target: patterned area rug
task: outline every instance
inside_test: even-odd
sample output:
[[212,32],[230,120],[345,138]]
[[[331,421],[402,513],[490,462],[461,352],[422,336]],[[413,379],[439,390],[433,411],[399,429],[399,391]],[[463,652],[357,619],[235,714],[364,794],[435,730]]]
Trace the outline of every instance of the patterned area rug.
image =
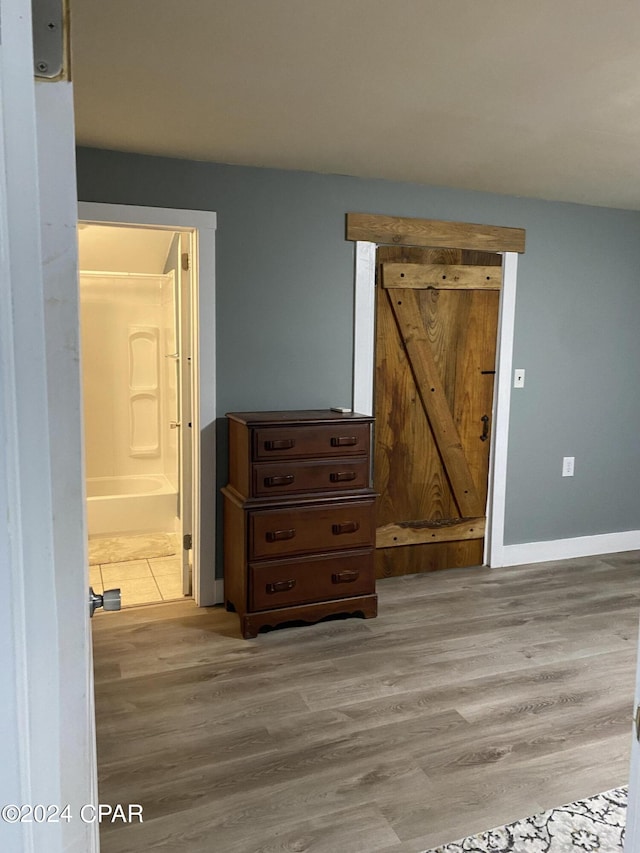
[[557,808],[549,810],[525,819],[433,849],[424,853],[516,853],[619,853],[623,849],[627,799],[627,787],[622,787]]

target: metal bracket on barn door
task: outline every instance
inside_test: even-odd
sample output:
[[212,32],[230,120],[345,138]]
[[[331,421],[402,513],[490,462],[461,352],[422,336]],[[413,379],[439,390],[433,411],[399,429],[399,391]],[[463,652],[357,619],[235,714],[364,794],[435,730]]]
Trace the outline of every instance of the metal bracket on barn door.
[[34,63],[34,73],[37,79],[50,80],[59,79],[66,76],[67,65],[66,56],[68,16],[66,0],[32,0],[32,20]]

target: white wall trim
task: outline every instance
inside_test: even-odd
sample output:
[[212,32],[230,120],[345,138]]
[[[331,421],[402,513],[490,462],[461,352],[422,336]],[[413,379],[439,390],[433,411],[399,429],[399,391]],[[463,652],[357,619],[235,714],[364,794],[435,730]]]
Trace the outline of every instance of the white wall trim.
[[[222,602],[224,598],[215,582],[215,518],[217,500],[215,482],[216,377],[215,302],[215,232],[217,225],[216,212],[109,204],[105,203],[79,202],[78,207],[78,219],[85,221],[155,228],[159,227],[196,234],[194,260],[198,290],[196,319],[194,330],[199,330],[197,359],[194,359],[194,382],[198,392],[194,401],[194,447],[194,456],[199,462],[194,467],[194,572],[193,585],[194,599],[200,607]],[[203,564],[202,551],[210,555],[210,562]]]
[[[29,599],[35,577],[28,558],[37,559],[45,592],[55,600],[48,437],[46,381],[46,358],[44,342],[43,282],[40,247],[40,214],[37,179],[36,116],[33,74],[26,64],[30,55],[30,8],[17,0],[0,0],[3,39],[0,43],[0,177],[0,514],[0,663],[4,672],[0,727],[3,733],[0,775],[0,797],[3,802],[34,802],[42,790],[49,796],[61,796],[58,770],[60,753],[58,688],[51,690],[47,705],[40,709],[30,687],[38,675],[38,653],[41,649],[42,662],[58,679],[56,610],[52,605],[41,626]],[[4,845],[19,853],[36,850],[35,825],[7,824],[2,829]],[[29,472],[31,458],[43,474],[37,501],[28,492],[36,480]],[[51,754],[38,755],[38,738],[46,726],[51,732]],[[64,848],[61,827],[53,827],[50,849],[56,853]],[[34,337],[34,347],[29,346],[29,336]]]
[[[485,540],[485,562],[491,566],[501,565],[504,535],[506,480],[512,366],[515,313],[517,266],[518,253],[503,253],[503,284],[501,292],[493,408],[493,422],[487,510],[487,536]],[[371,416],[374,412],[375,348],[375,270],[377,244],[358,240],[355,244],[354,346],[353,363],[353,410]]]
[[208,211],[176,209],[91,202],[78,202],[78,213],[79,219],[98,223],[127,224],[157,228],[158,226],[177,229],[202,229],[217,230],[217,213]]
[[640,529],[619,532],[556,540],[504,545],[502,550],[503,562],[499,565],[508,566],[523,565],[549,561],[553,561],[588,556],[588,557],[635,550],[640,550]]
[[506,506],[506,488],[513,351],[515,324],[516,293],[518,254],[513,252],[503,253],[503,284],[501,289],[493,405],[492,428],[487,506],[487,534],[485,540],[485,564],[491,566],[503,565],[502,559]]
[[0,659],[4,678],[0,717],[0,799],[1,803],[70,805],[71,822],[1,824],[2,849],[13,853],[98,851],[97,826],[85,824],[77,818],[79,805],[93,801],[96,779],[92,748],[94,737],[84,530],[82,514],[79,401],[75,326],[67,320],[77,303],[74,285],[76,269],[76,202],[72,87],[67,81],[34,84],[31,15],[29,0],[0,0],[2,39],[0,46],[0,261]]
[[[83,435],[80,361],[78,278],[78,252],[76,226],[77,190],[75,176],[75,150],[72,83],[63,81],[52,85],[43,81],[36,84],[36,96],[41,204],[41,238],[45,303],[45,336],[47,363],[54,542],[54,557],[56,568],[56,605],[59,621],[60,677],[65,689],[62,724],[64,738],[61,777],[72,803],[86,803],[86,782],[91,779],[94,798],[97,794],[95,739],[95,714],[92,689],[93,668],[87,597],[89,583],[87,545],[84,459],[82,453]],[[97,828],[75,826],[73,850],[98,848]],[[74,731],[75,744],[67,736]]]
[[355,412],[366,415],[373,415],[374,409],[375,338],[375,278],[376,244],[370,242],[356,241],[355,247],[354,340],[353,363],[353,398],[352,407]]

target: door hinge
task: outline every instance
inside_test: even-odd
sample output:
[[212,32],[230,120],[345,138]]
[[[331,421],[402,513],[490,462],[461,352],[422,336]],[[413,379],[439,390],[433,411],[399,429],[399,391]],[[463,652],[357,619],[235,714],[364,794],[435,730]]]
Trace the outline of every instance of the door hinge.
[[183,549],[186,550],[191,550],[193,546],[192,543],[192,534],[184,534],[183,539]]
[[68,40],[68,18],[65,0],[32,0],[32,20],[34,67],[34,73],[37,79],[55,80],[65,78],[68,70],[67,44]]
[[640,704],[636,707],[635,716],[635,721],[634,719],[635,727],[635,732],[636,738],[640,743]]
[[190,270],[190,262],[189,253],[185,252],[186,253],[182,253],[181,258],[182,268],[185,272]]

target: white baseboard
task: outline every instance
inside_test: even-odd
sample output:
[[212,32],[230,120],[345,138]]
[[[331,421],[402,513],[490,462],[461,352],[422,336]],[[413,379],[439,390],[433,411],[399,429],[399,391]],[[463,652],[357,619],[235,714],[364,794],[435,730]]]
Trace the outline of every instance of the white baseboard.
[[588,556],[592,556],[640,549],[640,530],[626,531],[566,539],[507,545],[502,546],[500,557],[492,562],[493,567],[519,565]]

